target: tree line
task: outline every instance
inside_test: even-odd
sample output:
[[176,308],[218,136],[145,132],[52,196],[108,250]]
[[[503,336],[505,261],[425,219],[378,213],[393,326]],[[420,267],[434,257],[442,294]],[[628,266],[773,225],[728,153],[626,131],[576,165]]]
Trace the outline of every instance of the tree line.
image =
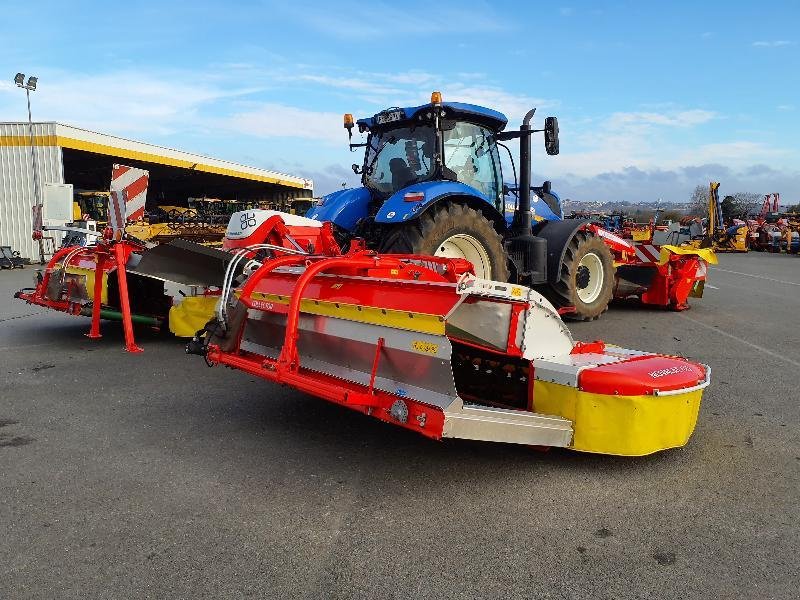
[[[732,195],[725,195],[721,203],[721,207],[723,219],[740,218],[752,212],[758,212],[763,202],[763,196],[757,193],[749,192],[738,192]],[[709,185],[697,185],[692,194],[690,200],[690,214],[698,216],[705,216],[708,210],[709,194]]]

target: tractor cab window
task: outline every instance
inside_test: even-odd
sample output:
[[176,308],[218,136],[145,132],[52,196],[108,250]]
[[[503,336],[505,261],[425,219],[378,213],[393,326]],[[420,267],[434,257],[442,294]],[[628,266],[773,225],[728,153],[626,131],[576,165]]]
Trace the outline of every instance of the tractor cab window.
[[474,187],[491,201],[499,199],[502,178],[498,151],[490,130],[472,123],[464,122],[444,121],[443,126],[443,133],[445,176]]
[[432,171],[432,159],[435,147],[435,132],[431,126],[419,126],[411,128],[400,128],[374,133],[370,136],[366,156],[364,182],[366,186],[380,195],[386,197],[412,184],[429,179]]

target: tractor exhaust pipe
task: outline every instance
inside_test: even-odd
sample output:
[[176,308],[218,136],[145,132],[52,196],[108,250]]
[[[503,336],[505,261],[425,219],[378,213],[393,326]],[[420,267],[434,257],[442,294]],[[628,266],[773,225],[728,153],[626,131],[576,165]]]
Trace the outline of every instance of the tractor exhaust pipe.
[[520,170],[519,197],[517,227],[517,235],[521,235],[530,234],[532,224],[531,209],[531,127],[530,123],[537,109],[533,107],[524,117],[520,130],[522,134],[520,137]]

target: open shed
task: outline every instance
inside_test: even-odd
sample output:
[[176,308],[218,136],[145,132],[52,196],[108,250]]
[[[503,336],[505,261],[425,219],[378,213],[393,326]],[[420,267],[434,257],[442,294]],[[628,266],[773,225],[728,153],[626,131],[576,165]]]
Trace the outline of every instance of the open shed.
[[147,201],[148,209],[163,204],[182,206],[191,198],[212,198],[258,202],[285,210],[292,200],[312,197],[313,184],[310,179],[104,134],[54,122],[41,122],[32,124],[32,131],[28,123],[0,123],[0,245],[9,245],[25,257],[33,258],[39,255],[38,245],[31,239],[32,221],[31,209],[35,202],[34,165],[38,176],[40,199],[46,184],[72,184],[74,190],[104,191],[109,189],[112,165],[116,163],[147,169],[150,173]]

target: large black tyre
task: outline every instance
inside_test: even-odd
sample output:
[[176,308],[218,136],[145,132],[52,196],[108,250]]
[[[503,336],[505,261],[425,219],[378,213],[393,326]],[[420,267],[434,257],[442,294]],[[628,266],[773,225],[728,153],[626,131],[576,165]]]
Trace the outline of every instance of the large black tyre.
[[558,281],[550,285],[551,293],[547,294],[557,307],[574,306],[576,311],[565,315],[571,319],[585,321],[595,319],[606,311],[613,295],[614,279],[614,270],[613,257],[610,251],[600,238],[586,231],[577,231],[568,244],[560,269]]
[[467,258],[472,262],[478,277],[506,282],[509,277],[508,259],[503,247],[502,238],[494,228],[492,223],[478,211],[462,204],[452,203],[443,203],[422,214],[418,219],[392,229],[380,243],[379,248],[380,253],[397,253]]

